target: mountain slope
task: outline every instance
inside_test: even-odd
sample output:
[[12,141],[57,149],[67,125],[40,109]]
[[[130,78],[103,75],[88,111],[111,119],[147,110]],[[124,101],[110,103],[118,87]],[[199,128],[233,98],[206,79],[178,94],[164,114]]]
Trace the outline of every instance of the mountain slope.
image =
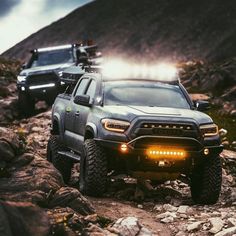
[[12,58],[25,59],[27,55],[27,50],[38,47],[67,43],[76,42],[80,40],[89,38],[95,40],[106,54],[120,54],[134,57],[154,59],[166,58],[176,60],[183,60],[195,58],[200,59],[219,60],[236,55],[236,47],[233,45],[236,39],[236,4],[235,0],[211,0],[207,1],[203,0],[164,0],[102,0],[97,0],[78,9],[67,16],[39,31],[24,40],[4,53],[3,55]]

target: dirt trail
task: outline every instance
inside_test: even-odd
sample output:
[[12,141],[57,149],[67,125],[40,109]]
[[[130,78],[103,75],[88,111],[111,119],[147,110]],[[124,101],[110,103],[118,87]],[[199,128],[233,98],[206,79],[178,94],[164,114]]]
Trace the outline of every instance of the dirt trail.
[[106,198],[93,198],[89,197],[89,199],[92,203],[96,210],[97,214],[108,218],[112,220],[117,220],[118,218],[132,216],[138,218],[140,223],[152,231],[153,235],[163,236],[167,236],[171,235],[171,231],[164,225],[160,223],[155,220],[155,215],[152,213],[142,209],[135,207],[129,202],[121,202],[116,200],[118,199]]

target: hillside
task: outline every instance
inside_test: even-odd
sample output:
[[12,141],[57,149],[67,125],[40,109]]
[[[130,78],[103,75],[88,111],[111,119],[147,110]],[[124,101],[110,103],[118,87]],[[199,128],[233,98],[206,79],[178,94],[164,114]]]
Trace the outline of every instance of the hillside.
[[94,39],[98,44],[106,55],[116,54],[148,59],[188,60],[193,58],[203,60],[218,61],[227,58],[232,57],[236,55],[236,48],[233,43],[236,39],[236,2],[233,0],[222,1],[222,0],[197,1],[193,0],[135,0],[97,0],[78,9],[65,17],[35,33],[7,51],[3,55],[10,58],[15,58],[25,60],[29,49],[46,46],[74,42],[87,38]]

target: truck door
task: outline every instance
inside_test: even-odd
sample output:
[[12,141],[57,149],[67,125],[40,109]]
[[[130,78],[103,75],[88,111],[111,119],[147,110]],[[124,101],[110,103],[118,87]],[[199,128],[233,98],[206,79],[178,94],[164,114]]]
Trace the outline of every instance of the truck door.
[[[81,149],[84,141],[85,129],[86,124],[89,113],[92,108],[91,107],[83,106],[82,105],[78,107],[79,109],[76,114],[74,118],[74,129],[76,136],[76,142],[75,151],[80,152]],[[96,81],[93,79],[91,79],[87,88],[84,94],[90,96],[90,103],[93,103],[95,97],[96,89]]]
[[80,80],[73,93],[70,101],[66,107],[65,118],[65,140],[66,144],[69,148],[74,149],[75,143],[74,145],[75,139],[74,122],[74,118],[76,115],[77,110],[79,105],[76,105],[73,101],[75,96],[84,94],[88,86],[90,80],[86,77]]

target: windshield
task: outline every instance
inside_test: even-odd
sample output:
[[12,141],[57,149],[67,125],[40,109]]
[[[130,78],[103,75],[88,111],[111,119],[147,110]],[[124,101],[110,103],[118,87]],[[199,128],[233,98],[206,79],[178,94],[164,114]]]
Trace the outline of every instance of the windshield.
[[31,67],[45,66],[48,65],[58,64],[71,63],[74,61],[73,52],[71,48],[67,49],[63,49],[50,51],[38,52],[37,55],[35,55],[31,64]]
[[124,80],[122,81],[109,81],[105,83],[104,105],[125,105],[142,106],[165,107],[178,108],[182,108],[189,109],[190,107],[184,95],[178,86],[165,84],[156,82],[140,81],[135,80],[133,81],[128,81]]

